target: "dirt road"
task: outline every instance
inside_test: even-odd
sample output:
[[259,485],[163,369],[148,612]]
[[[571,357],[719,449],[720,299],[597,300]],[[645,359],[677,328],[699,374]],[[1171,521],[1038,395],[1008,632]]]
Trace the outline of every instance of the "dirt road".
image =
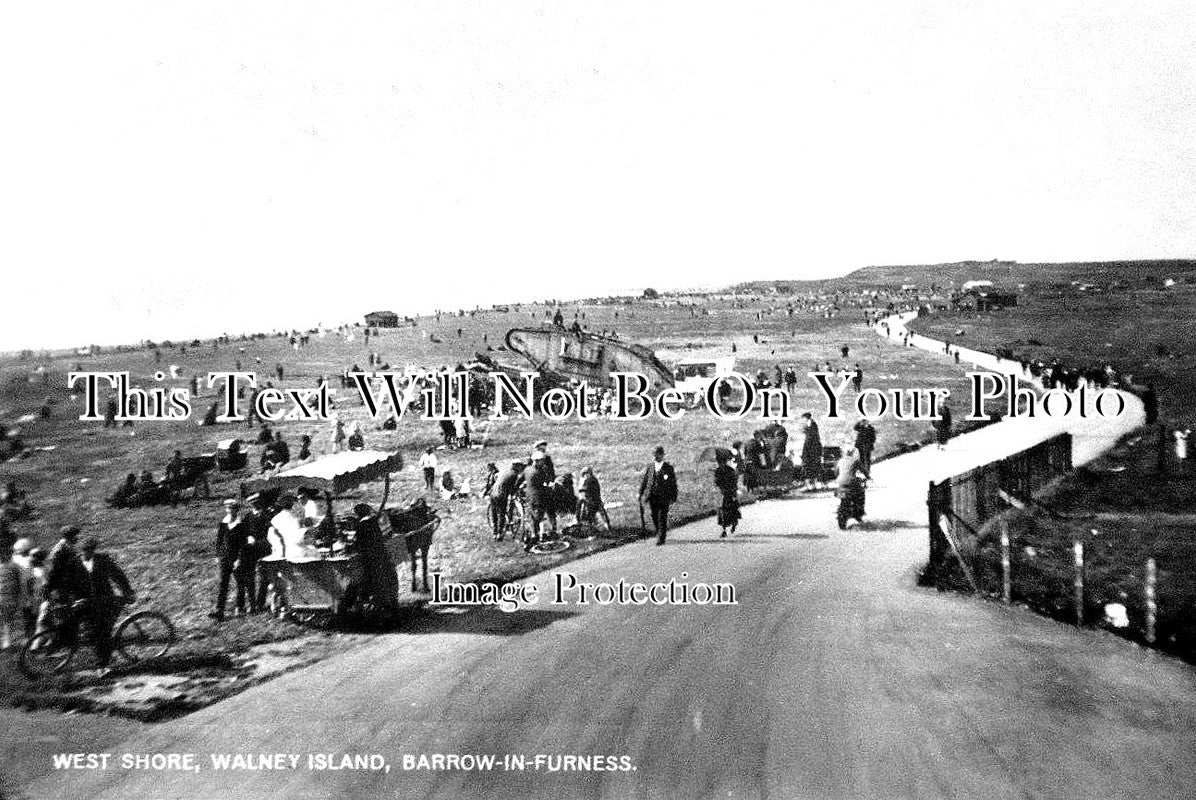
[[[58,772],[28,788],[31,798],[196,797],[622,797],[947,798],[1188,796],[1196,782],[1196,681],[1189,666],[1098,632],[1081,631],[1014,609],[915,587],[914,577],[927,552],[922,488],[932,472],[960,468],[997,446],[1017,447],[1004,423],[961,438],[946,452],[926,451],[877,465],[867,528],[834,530],[831,497],[750,506],[738,535],[721,541],[711,520],[677,529],[664,548],[639,543],[570,565],[580,581],[722,581],[736,586],[738,606],[549,605],[555,572],[539,576],[541,603],[510,614],[488,609],[437,615],[416,629],[396,634],[262,686],[179,721],[151,727],[108,750],[112,753],[194,753],[202,769],[185,773],[119,770]],[[403,769],[404,754],[498,754],[498,767],[490,771]],[[628,756],[629,771],[533,770],[535,754]],[[212,770],[211,753],[300,754],[298,770]],[[306,769],[308,753],[381,753],[391,771]],[[527,756],[527,770],[502,770],[503,754]]]
[[[664,548],[638,543],[568,565],[580,582],[727,582],[736,588],[738,605],[551,605],[554,572],[534,579],[541,601],[512,614],[490,609],[438,613],[417,626],[259,687],[182,720],[146,728],[108,748],[115,764],[107,770],[61,770],[28,787],[28,796],[45,798],[602,797],[969,798],[1191,796],[1196,780],[1196,680],[1189,666],[1099,632],[1077,630],[1020,610],[916,587],[914,574],[926,558],[926,482],[1022,448],[1055,431],[1056,425],[1006,422],[954,440],[945,452],[929,449],[876,465],[867,526],[840,533],[833,524],[833,498],[806,498],[750,506],[738,534],[721,541],[711,520],[677,529]],[[115,763],[123,753],[194,753],[197,772],[120,770]],[[297,754],[296,769],[216,770],[212,754]],[[405,769],[404,756],[497,755],[495,769]],[[390,770],[310,770],[307,754],[379,754]],[[612,771],[551,770],[563,755],[614,756]],[[1080,463],[1121,434],[1114,425],[1081,430]],[[506,754],[525,757],[525,769],[502,769]]]

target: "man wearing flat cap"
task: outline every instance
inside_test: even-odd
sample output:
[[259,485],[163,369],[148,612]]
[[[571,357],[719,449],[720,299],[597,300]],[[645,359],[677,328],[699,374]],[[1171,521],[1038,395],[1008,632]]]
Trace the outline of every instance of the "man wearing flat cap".
[[[549,484],[556,479],[555,467],[551,457],[547,452],[548,443],[546,440],[537,441],[533,446],[532,458],[527,463],[532,466],[532,460],[540,460],[543,462],[538,466],[546,474]],[[536,454],[540,454],[539,458]]]
[[247,533],[248,527],[240,516],[240,502],[233,497],[223,500],[224,515],[216,527],[215,545],[219,571],[219,582],[214,611],[209,616],[219,621],[224,619],[231,579],[236,576],[236,614],[244,614],[247,609],[247,601],[252,601],[252,577],[247,587],[244,571],[239,569],[241,559],[246,557]]
[[673,466],[665,460],[665,449],[659,446],[654,449],[654,461],[646,469],[642,477],[639,495],[641,506],[646,500],[650,509],[653,524],[657,538],[656,545],[660,546],[664,544],[668,525],[668,512],[670,507],[677,499],[678,494],[675,472]]
[[86,598],[90,593],[90,579],[81,561],[77,548],[80,529],[72,525],[66,525],[59,529],[59,539],[53,547],[47,560],[45,592],[53,603],[69,604],[77,600]]

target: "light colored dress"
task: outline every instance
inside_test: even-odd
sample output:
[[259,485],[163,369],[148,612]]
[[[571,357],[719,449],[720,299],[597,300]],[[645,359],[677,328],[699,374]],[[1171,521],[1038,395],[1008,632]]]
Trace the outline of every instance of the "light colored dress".
[[290,559],[302,555],[306,531],[301,525],[299,520],[290,510],[282,509],[271,520],[273,534],[269,538],[272,550],[269,558],[279,558]]

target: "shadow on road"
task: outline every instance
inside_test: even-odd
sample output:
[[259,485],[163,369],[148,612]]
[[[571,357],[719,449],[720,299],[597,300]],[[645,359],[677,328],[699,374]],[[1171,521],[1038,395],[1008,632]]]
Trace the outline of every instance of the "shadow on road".
[[513,636],[528,633],[577,615],[573,612],[523,609],[511,612],[505,612],[495,606],[467,607],[454,606],[435,610],[427,610],[393,632],[409,634],[438,633],[460,633],[505,636]]
[[800,533],[786,534],[778,534],[750,533],[748,534],[736,534],[737,537],[743,539],[780,539],[803,540],[823,540],[831,538],[829,534],[804,534]]
[[879,532],[916,529],[919,527],[917,523],[907,520],[881,519],[883,520],[866,520],[863,524],[853,529],[860,532],[874,531]]

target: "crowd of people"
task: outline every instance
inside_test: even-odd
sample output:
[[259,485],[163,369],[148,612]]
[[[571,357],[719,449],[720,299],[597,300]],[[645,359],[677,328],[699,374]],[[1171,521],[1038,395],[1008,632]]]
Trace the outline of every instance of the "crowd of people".
[[[74,626],[61,634],[69,637],[78,636],[78,621],[87,621],[98,664],[103,669],[109,664],[113,648],[111,634],[122,607],[136,600],[136,594],[125,573],[112,557],[101,550],[98,538],[89,537],[79,546],[81,532],[78,527],[68,525],[60,528],[58,540],[48,553],[27,538],[21,538],[0,550],[0,650],[5,650],[61,621]],[[70,608],[78,608],[78,614],[65,612]]]
[[[301,491],[269,498],[259,494],[225,501],[214,539],[218,565],[216,595],[210,616],[221,621],[230,614],[251,614],[287,608],[287,579],[271,563],[299,556],[337,526],[317,495]],[[736,534],[741,523],[741,488],[751,491],[760,487],[761,477],[787,463],[799,473],[802,488],[811,491],[833,484],[852,520],[863,519],[863,487],[868,478],[878,433],[866,419],[856,424],[838,459],[829,461],[818,424],[807,412],[792,436],[779,422],[757,431],[745,442],[717,455],[710,479],[720,537]],[[599,475],[592,466],[582,466],[575,486],[572,474],[559,474],[545,440],[534,443],[527,456],[487,465],[482,496],[493,540],[500,541],[510,534],[511,499],[522,499],[527,531],[521,542],[528,548],[541,539],[559,535],[562,512],[611,527]],[[0,610],[17,609],[11,618],[20,622],[1,631],[5,645],[36,630],[45,613],[50,558],[25,539],[0,548],[8,557],[0,574]],[[260,469],[266,475],[325,454],[366,449],[366,433],[361,424],[334,414],[325,428],[303,435],[294,451],[283,435],[251,412],[245,425],[260,426]],[[642,512],[642,528],[662,546],[667,539],[670,511],[679,498],[677,472],[658,446],[633,487]],[[468,478],[461,482],[445,462],[454,459],[450,452],[475,447],[478,436],[467,420],[440,422],[443,456],[430,446],[418,459],[425,490],[445,501],[471,494]],[[165,495],[187,475],[185,459],[176,451],[159,482],[149,470],[129,475],[113,496],[118,505],[135,505]],[[373,553],[381,539],[381,525],[368,506],[359,505],[350,519],[361,554]],[[834,372],[849,378],[857,394],[863,388],[864,371],[845,344],[838,351],[839,360],[813,364],[809,370]],[[806,372],[793,363],[780,363],[756,374],[756,385],[782,387],[793,393]],[[791,317],[800,311],[835,316],[858,302],[847,298],[802,302],[777,312]],[[86,571],[101,563],[102,575],[115,576],[119,569],[108,560],[95,558],[95,542],[77,551]],[[608,390],[592,394],[595,413],[613,412],[613,393]],[[118,598],[134,596],[128,585],[112,577],[102,580]],[[575,314],[570,326],[558,309],[551,322],[583,332],[585,316]],[[298,379],[293,370],[277,362],[271,374],[279,383]],[[1066,382],[1072,372],[1054,363],[1042,369],[1049,378]],[[311,334],[290,333],[286,341],[296,349],[309,345]],[[489,400],[484,392],[470,393],[476,415]],[[379,352],[368,353],[370,368],[389,368]],[[109,405],[105,427],[116,427],[116,409]],[[405,388],[413,394],[427,386],[426,378]],[[391,415],[378,428],[392,431],[398,426]],[[217,424],[213,402],[203,424]],[[940,434],[942,443],[951,434],[949,417]],[[880,312],[868,311],[864,321],[877,322]],[[347,386],[356,364],[340,376]],[[362,335],[360,329],[344,329],[341,336]],[[83,581],[73,581],[75,593],[82,593]],[[75,547],[64,535],[61,550]],[[197,397],[201,388],[192,377],[192,389]],[[379,334],[366,328],[366,340]],[[17,507],[6,498],[4,508]],[[458,372],[471,368],[458,363]]]

